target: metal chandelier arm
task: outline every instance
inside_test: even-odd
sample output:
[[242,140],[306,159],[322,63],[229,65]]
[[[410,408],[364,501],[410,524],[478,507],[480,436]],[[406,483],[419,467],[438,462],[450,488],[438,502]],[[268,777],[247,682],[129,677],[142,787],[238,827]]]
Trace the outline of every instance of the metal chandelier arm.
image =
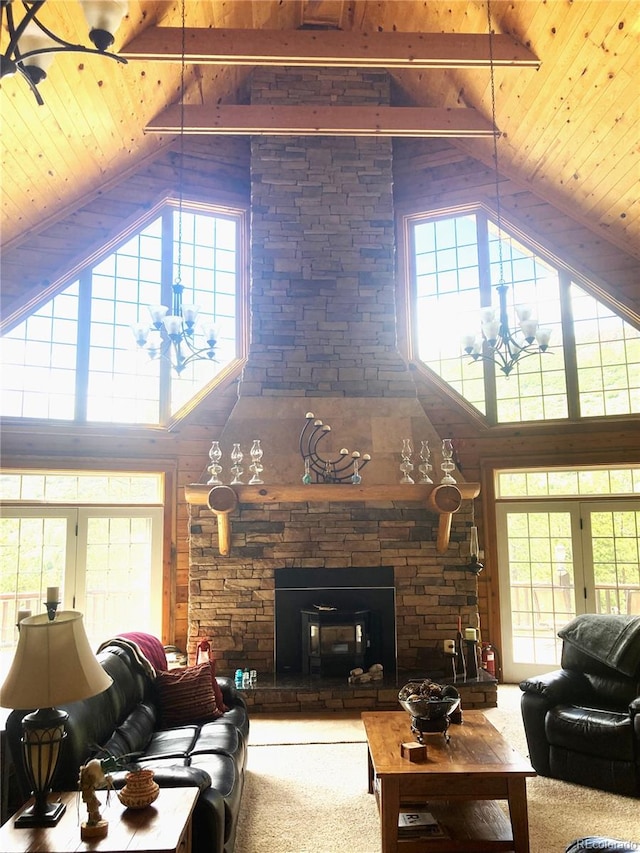
[[[111,20],[114,32],[127,11],[127,4],[123,3],[114,18],[104,17],[102,11],[83,9],[89,28],[89,37],[94,44],[93,48],[70,42],[55,33],[40,21],[37,16],[47,0],[21,0],[25,15],[17,25],[13,10],[13,0],[0,0],[0,11],[1,27],[9,32],[9,41],[6,49],[0,57],[0,77],[9,76],[19,72],[29,85],[39,105],[43,105],[44,101],[38,91],[37,86],[47,76],[46,69],[49,63],[35,60],[56,53],[71,52],[106,56],[126,65],[128,60],[106,50],[114,41],[113,33],[102,27],[99,22],[95,27],[91,22],[92,17],[96,22]],[[32,48],[23,51],[20,45],[21,38]],[[53,44],[49,44],[38,35],[34,28],[40,31]],[[6,13],[6,28],[4,23]]]

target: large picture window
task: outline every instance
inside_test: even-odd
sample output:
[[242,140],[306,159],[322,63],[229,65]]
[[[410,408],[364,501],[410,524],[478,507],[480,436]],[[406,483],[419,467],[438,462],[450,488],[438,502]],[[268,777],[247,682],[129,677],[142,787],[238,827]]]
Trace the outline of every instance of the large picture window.
[[[524,422],[572,418],[640,413],[640,331],[588,291],[588,283],[574,281],[567,271],[549,255],[543,258],[503,228],[499,230],[484,209],[458,214],[416,216],[409,219],[407,233],[410,250],[410,306],[413,355],[492,423]],[[531,306],[541,325],[551,330],[550,350],[523,358],[508,376],[492,361],[472,360],[463,354],[461,335],[479,330],[481,308],[496,304],[495,288],[499,282],[501,266],[508,286],[508,305],[516,328],[515,306],[526,304]]]
[[[180,214],[170,203],[114,249],[80,273],[77,278],[0,338],[2,413],[7,417],[157,425],[165,423],[240,355],[238,327],[242,294],[239,254],[243,218],[241,212],[185,210]],[[218,338],[214,360],[194,360],[179,375],[165,358],[151,359],[147,351],[136,346],[131,327],[139,322],[149,322],[149,305],[172,305],[171,287],[179,271],[184,303],[199,306],[198,322],[215,326]]]

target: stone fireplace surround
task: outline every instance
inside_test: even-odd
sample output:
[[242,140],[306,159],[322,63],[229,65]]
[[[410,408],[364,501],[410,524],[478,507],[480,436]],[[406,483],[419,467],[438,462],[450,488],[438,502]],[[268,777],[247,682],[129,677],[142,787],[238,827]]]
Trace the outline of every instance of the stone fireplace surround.
[[[311,485],[308,499],[240,501],[232,516],[231,553],[223,557],[218,549],[217,520],[201,496],[190,501],[189,653],[192,660],[198,639],[210,638],[222,675],[244,666],[258,671],[258,687],[246,697],[253,708],[285,710],[397,707],[397,685],[411,674],[443,671],[442,640],[453,637],[459,616],[463,625],[478,625],[477,577],[465,570],[472,503],[467,499],[453,516],[449,546],[443,554],[436,550],[439,516],[407,493],[407,501],[397,497],[401,439],[428,439],[435,452],[441,440],[419,403],[413,378],[397,347],[395,244],[392,141],[387,138],[274,137],[254,136],[251,145],[251,344],[235,406],[219,440],[225,455],[236,441],[247,451],[254,437],[262,439],[265,484],[299,485],[303,468],[297,441],[309,409],[332,428],[323,451],[334,454],[343,446],[373,456],[363,475],[363,484],[394,484],[393,499],[377,492],[375,500],[360,500],[350,485],[334,485],[331,499],[314,500]],[[317,679],[308,683],[286,683],[274,674],[274,577],[277,569],[374,569],[389,566],[395,587],[397,676],[391,684],[354,686]],[[252,103],[389,104],[390,80],[385,72],[351,69],[262,69],[252,75]],[[467,707],[495,704],[495,684],[478,683],[464,689],[475,697]],[[435,482],[439,482],[439,456],[434,453]]]
[[[249,704],[264,710],[297,710],[324,707],[331,709],[397,707],[397,687],[416,674],[433,676],[444,671],[443,640],[454,636],[459,615],[464,626],[477,624],[477,575],[464,570],[468,549],[469,514],[465,506],[454,516],[448,553],[439,556],[436,549],[438,516],[409,500],[369,503],[348,500],[346,495],[335,502],[240,504],[234,515],[231,555],[222,558],[217,547],[217,519],[206,505],[190,503],[190,651],[192,656],[198,639],[209,637],[222,675],[247,667],[258,671],[258,688],[248,694]],[[315,678],[282,678],[275,675],[275,572],[281,568],[346,570],[350,567],[392,567],[396,601],[397,675],[380,685],[349,686],[345,680]],[[465,707],[485,707],[495,704],[495,681],[482,679],[466,686]],[[339,496],[350,487],[336,486]]]

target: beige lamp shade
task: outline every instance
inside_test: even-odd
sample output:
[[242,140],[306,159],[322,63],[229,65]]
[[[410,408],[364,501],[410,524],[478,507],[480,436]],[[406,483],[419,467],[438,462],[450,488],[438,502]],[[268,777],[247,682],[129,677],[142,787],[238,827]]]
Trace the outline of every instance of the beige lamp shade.
[[58,611],[52,621],[46,613],[29,617],[20,621],[20,636],[14,659],[8,674],[0,690],[0,706],[15,709],[48,708],[84,699],[102,692],[110,686],[112,680],[101,667],[89,644],[84,627],[82,613],[74,611]]

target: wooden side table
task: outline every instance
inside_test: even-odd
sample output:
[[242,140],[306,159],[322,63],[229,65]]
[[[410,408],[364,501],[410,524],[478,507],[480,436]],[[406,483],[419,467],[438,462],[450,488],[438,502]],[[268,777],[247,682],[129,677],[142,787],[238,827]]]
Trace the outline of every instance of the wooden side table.
[[45,828],[14,828],[14,821],[28,803],[7,821],[0,829],[0,850],[4,853],[109,853],[191,853],[191,835],[192,815],[199,792],[195,787],[163,788],[152,805],[140,810],[124,808],[113,790],[109,796],[109,805],[105,805],[106,791],[99,791],[98,795],[103,805],[101,811],[103,818],[109,821],[108,835],[104,838],[82,842],[80,835],[80,823],[87,816],[84,804],[80,801],[78,811],[77,792],[63,792],[58,796],[67,805],[66,811],[56,826]]

